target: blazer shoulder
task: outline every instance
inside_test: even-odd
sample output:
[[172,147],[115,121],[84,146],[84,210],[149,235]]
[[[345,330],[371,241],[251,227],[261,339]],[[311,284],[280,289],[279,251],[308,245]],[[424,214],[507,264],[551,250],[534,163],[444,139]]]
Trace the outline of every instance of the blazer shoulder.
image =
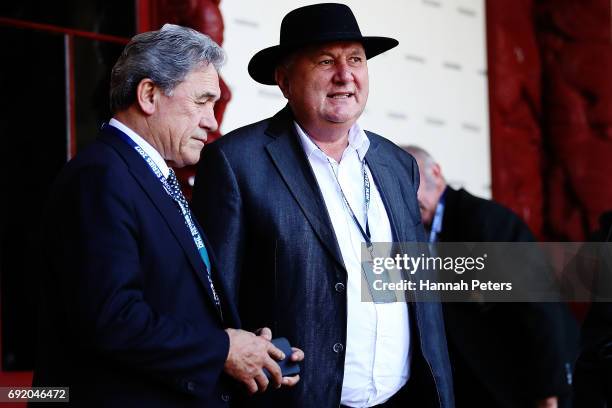
[[78,195],[86,191],[107,188],[113,191],[129,184],[130,177],[129,167],[123,156],[112,146],[99,139],[97,139],[82,150],[64,166],[55,179],[50,190],[50,196],[56,199],[63,194],[70,192]]
[[202,155],[203,160],[212,156],[219,155],[231,163],[243,163],[247,156],[251,162],[253,160],[257,161],[267,156],[263,154],[266,146],[279,138],[290,136],[293,130],[292,125],[292,117],[287,107],[271,117],[239,128],[232,131],[204,148]]
[[508,208],[496,202],[496,201],[478,197],[462,188],[456,191],[456,192],[460,206],[466,210],[470,210],[480,214],[481,217],[487,217],[495,219],[508,219],[514,221],[520,221],[518,215]]
[[102,167],[115,168],[127,167],[125,162],[117,151],[110,145],[98,139],[96,140],[79,152],[64,166],[63,172],[73,172],[78,170],[80,171],[84,168]]
[[364,130],[372,146],[376,146],[381,148],[390,149],[396,148],[400,149],[394,143],[382,136],[374,132],[368,130]]
[[373,132],[365,130],[365,132],[370,142],[370,149],[372,149],[372,153],[385,162],[389,166],[397,171],[406,171],[418,187],[419,173],[417,162],[413,156],[391,141]]
[[267,118],[260,121],[243,126],[233,130],[215,141],[206,147],[210,147],[214,146],[225,150],[230,150],[238,146],[246,144],[252,145],[253,144],[262,144],[265,140],[265,134],[272,118]]
[[416,162],[412,155],[411,155],[399,146],[393,142],[386,138],[378,134],[368,130],[364,130],[369,139],[372,147],[377,149],[381,149],[383,154],[390,154],[395,156],[399,159],[407,161],[411,163]]
[[456,208],[448,211],[455,213],[467,223],[471,224],[471,228],[478,232],[478,241],[505,242],[528,241],[534,241],[535,239],[526,223],[514,212],[510,209],[494,201],[475,196],[463,189],[457,190],[449,190],[449,194],[447,200],[448,205]]

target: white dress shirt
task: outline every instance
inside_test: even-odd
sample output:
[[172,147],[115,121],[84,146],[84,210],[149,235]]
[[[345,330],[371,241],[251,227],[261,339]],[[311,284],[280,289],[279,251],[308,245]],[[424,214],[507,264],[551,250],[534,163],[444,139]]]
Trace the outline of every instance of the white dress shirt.
[[168,177],[170,172],[168,166],[163,158],[159,152],[150,144],[143,138],[131,129],[121,122],[114,118],[109,121],[109,125],[114,127],[118,129],[124,133],[133,140],[136,144],[142,148],[145,152],[153,161],[157,166],[162,173],[166,178]]
[[[293,122],[324,199],[348,274],[347,287],[347,342],[345,349],[344,375],[341,398],[341,404],[352,407],[368,407],[385,402],[404,386],[409,377],[411,347],[407,303],[403,302],[376,304],[372,302],[362,302],[361,297],[362,290],[361,245],[365,241],[343,200],[340,187],[365,232],[365,211],[363,162],[370,143],[365,133],[357,123],[349,130],[348,145],[339,162],[328,156],[314,143],[298,124]],[[371,197],[367,218],[372,242],[393,242],[389,218],[369,168],[365,166],[370,182]]]

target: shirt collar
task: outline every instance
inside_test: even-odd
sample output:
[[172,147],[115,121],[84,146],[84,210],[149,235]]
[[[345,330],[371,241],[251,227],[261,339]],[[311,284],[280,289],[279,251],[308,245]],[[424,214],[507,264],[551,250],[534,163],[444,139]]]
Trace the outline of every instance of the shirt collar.
[[150,144],[146,140],[140,136],[135,132],[124,124],[115,118],[111,118],[108,124],[118,129],[132,139],[136,144],[142,148],[153,161],[157,166],[162,173],[166,179],[169,175],[170,171],[168,166],[163,158],[159,152]]
[[[370,145],[370,142],[366,134],[357,122],[349,129],[348,141],[348,145],[356,151],[361,161],[363,161]],[[296,121],[293,122],[293,123],[307,157],[309,158],[314,154],[324,154]]]

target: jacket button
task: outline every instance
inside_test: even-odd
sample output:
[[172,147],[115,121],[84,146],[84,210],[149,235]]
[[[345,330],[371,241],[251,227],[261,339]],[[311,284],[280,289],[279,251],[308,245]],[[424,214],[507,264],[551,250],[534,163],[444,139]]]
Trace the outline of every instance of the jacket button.
[[221,396],[221,399],[225,402],[229,402],[230,400],[230,395],[229,395],[225,393],[224,392]]
[[334,287],[335,287],[336,292],[340,293],[344,292],[345,288],[345,285],[343,283],[339,282],[337,283],[336,283]]
[[186,387],[188,391],[194,391],[195,389],[195,384],[192,382],[190,381],[186,383]]
[[335,353],[339,353],[343,352],[344,348],[343,344],[339,343],[337,343],[333,345],[333,350]]

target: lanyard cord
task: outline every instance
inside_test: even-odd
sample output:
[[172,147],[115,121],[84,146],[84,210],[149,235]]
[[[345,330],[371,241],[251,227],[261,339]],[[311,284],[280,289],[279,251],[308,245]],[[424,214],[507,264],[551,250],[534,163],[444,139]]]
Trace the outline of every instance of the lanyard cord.
[[369,227],[368,213],[371,197],[371,184],[366,167],[365,159],[360,160],[362,169],[364,190],[364,201],[365,231],[351,207],[340,183],[339,178],[329,157],[317,146],[317,147],[325,157],[336,182],[344,203],[355,225],[361,234],[366,244],[370,257],[369,261],[361,261],[361,271],[366,282],[367,288],[373,302],[377,304],[380,303],[391,303],[397,301],[395,293],[388,290],[380,291],[374,290],[374,284],[376,280],[380,280],[384,282],[390,282],[389,272],[385,270],[383,274],[375,274],[373,271],[372,261],[374,257],[374,250]]
[[364,239],[368,248],[372,248],[371,236],[369,228],[368,216],[368,212],[370,201],[370,182],[365,165],[365,160],[361,160],[364,186],[364,200],[365,204],[364,208],[365,218],[365,231],[349,203],[340,183],[338,176],[335,171],[332,163],[326,155],[326,158],[340,191],[342,198],[354,222]]
[[[365,232],[348,201],[340,183],[338,176],[334,170],[333,164],[326,155],[328,163],[336,181],[345,205],[353,220],[360,232],[367,246],[369,252],[372,260],[374,257],[374,250],[369,229],[368,212],[370,201],[370,183],[365,164],[365,160],[361,161],[364,185],[365,219]],[[390,278],[387,270],[383,275],[375,275],[372,269],[371,262],[361,261],[361,267],[362,273],[367,283],[368,291],[374,303],[391,303],[396,301],[396,297],[394,292],[385,291],[379,292],[374,290],[374,283],[376,279],[388,282]]]
[[[202,251],[207,252],[201,235],[192,219],[189,209],[185,207],[182,202],[172,195],[172,190],[166,178],[151,157],[135,142],[129,137],[121,132],[117,132],[121,139],[137,151],[137,152],[145,161],[154,175],[162,184],[165,191],[177,205],[190,232],[195,245],[198,252],[202,255]],[[212,279],[211,270],[202,256],[204,263],[207,276],[215,304],[222,316],[220,299],[216,291]]]

